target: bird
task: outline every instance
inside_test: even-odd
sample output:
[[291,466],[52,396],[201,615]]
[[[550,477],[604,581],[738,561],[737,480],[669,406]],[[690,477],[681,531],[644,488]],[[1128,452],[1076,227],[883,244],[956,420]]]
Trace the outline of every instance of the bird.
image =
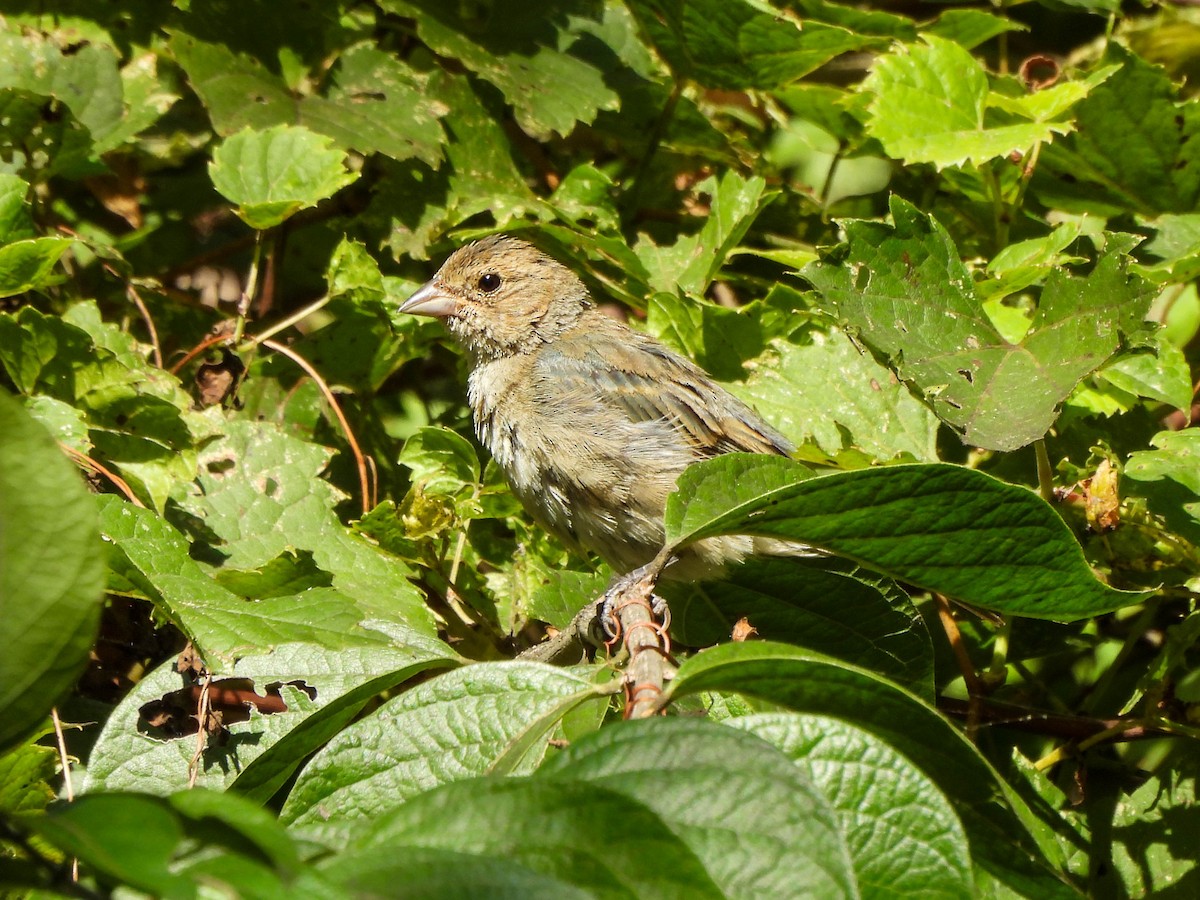
[[[535,521],[573,549],[596,552],[619,575],[649,564],[664,547],[664,506],[680,474],[693,463],[733,451],[789,457],[792,444],[696,364],[598,308],[586,285],[572,270],[527,241],[498,233],[453,251],[433,277],[399,306],[400,312],[439,318],[470,357],[468,399],[477,436],[498,464],[515,495]],[[708,538],[678,551],[662,576],[683,582],[716,578],[750,554],[807,555],[799,545],[765,538],[735,535]]]

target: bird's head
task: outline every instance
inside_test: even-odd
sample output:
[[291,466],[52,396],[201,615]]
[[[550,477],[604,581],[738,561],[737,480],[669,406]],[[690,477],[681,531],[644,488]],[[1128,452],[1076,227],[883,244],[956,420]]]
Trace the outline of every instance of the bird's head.
[[529,243],[506,235],[494,235],[456,250],[433,277],[401,305],[400,312],[444,318],[448,328],[480,362],[531,352],[574,324],[591,303],[587,288],[573,272]]

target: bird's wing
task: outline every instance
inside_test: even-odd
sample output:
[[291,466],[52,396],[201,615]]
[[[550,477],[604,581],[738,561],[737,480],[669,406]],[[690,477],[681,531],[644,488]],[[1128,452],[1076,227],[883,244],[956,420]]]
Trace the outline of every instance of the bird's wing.
[[789,455],[792,449],[790,442],[760,419],[758,415],[693,364],[641,334],[623,328],[615,335],[591,333],[584,339],[557,342],[543,349],[538,368],[541,376],[552,382],[559,396],[592,396],[608,407],[619,411],[632,422],[661,421],[669,424],[697,458],[706,458],[733,451]]

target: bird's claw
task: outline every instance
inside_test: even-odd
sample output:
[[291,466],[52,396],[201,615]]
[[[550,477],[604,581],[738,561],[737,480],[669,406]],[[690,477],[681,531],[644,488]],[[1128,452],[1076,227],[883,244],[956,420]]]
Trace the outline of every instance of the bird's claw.
[[611,644],[618,640],[622,631],[620,611],[629,605],[639,605],[646,608],[654,620],[669,623],[669,610],[665,600],[653,592],[659,574],[664,566],[658,559],[614,579],[597,605],[597,619],[606,644]]

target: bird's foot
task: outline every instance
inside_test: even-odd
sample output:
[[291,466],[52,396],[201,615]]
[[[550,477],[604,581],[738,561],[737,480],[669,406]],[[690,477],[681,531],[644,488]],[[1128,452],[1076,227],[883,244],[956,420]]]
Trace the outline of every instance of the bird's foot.
[[669,622],[670,614],[665,600],[653,592],[658,578],[669,559],[657,558],[649,563],[624,575],[615,577],[597,605],[597,619],[606,645],[617,641],[623,632],[628,632],[630,623],[626,623],[622,612],[632,607],[643,607],[650,617],[636,616],[635,621],[640,620],[664,629]]

